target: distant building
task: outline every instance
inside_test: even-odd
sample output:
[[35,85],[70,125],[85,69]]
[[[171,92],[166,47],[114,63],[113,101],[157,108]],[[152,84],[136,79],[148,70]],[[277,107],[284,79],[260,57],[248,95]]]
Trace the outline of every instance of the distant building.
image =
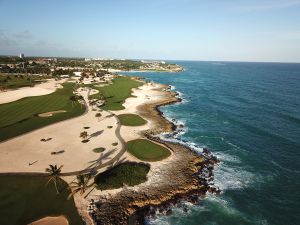
[[73,73],[76,77],[80,77],[82,73],[83,72],[73,72]]
[[23,53],[20,53],[19,56],[19,58],[23,59],[25,57]]
[[67,75],[60,75],[61,78],[69,78],[71,76]]

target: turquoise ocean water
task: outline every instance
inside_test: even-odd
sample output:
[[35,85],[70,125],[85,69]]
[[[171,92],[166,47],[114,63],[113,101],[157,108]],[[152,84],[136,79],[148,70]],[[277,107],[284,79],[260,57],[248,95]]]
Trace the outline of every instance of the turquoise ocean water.
[[185,125],[184,131],[175,137],[167,136],[174,141],[183,142],[193,147],[196,151],[202,147],[208,147],[222,162],[215,168],[215,183],[223,192],[219,195],[208,195],[197,205],[186,204],[188,211],[174,207],[172,216],[159,215],[149,220],[148,224],[209,225],[262,224],[295,225],[300,223],[300,64],[213,62],[196,62],[178,61],[186,70],[179,73],[130,73],[161,83],[172,85],[174,90],[179,92],[183,99],[182,103],[161,108],[167,118],[172,119]]

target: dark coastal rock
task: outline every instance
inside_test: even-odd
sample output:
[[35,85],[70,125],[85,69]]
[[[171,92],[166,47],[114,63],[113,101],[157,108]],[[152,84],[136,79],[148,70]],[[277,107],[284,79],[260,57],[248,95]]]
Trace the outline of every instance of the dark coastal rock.
[[[155,135],[166,132],[178,134],[177,127],[174,123],[166,120],[158,107],[173,103],[180,102],[175,93],[170,91],[165,92],[166,98],[157,102],[146,104],[138,107],[139,114],[153,123],[156,128],[143,132],[144,137],[156,142],[160,143],[167,148],[171,150],[176,157],[171,158],[169,162],[161,164],[156,172],[155,179],[151,179],[151,182],[142,183],[134,190],[129,187],[120,191],[116,194],[108,197],[100,199],[96,203],[96,210],[92,216],[96,224],[114,225],[115,224],[133,224],[137,225],[145,223],[145,217],[155,215],[156,211],[169,215],[172,213],[170,206],[180,204],[183,200],[197,204],[200,200],[199,196],[205,195],[208,191],[216,193],[219,190],[209,185],[213,176],[213,166],[217,161],[208,150],[203,151],[202,157],[189,148],[181,145],[163,141]],[[162,85],[162,89],[168,87]],[[182,208],[187,211],[187,207]]]
[[200,196],[204,195],[207,191],[216,193],[217,189],[209,186],[207,182],[199,177],[199,174],[205,174],[205,177],[209,177],[209,169],[205,166],[209,164],[209,160],[199,156],[191,150],[186,147],[168,142],[163,141],[156,137],[150,137],[150,138],[160,142],[167,147],[172,149],[176,157],[173,161],[160,167],[160,173],[156,181],[151,182],[149,185],[143,184],[139,185],[138,191],[134,191],[129,188],[123,190],[119,193],[107,199],[101,199],[101,204],[96,203],[96,220],[97,224],[128,224],[130,220],[132,224],[142,224],[146,216],[153,216],[157,210],[161,213],[168,215],[172,213],[170,206],[178,204],[183,200],[188,201],[194,204],[198,204]]

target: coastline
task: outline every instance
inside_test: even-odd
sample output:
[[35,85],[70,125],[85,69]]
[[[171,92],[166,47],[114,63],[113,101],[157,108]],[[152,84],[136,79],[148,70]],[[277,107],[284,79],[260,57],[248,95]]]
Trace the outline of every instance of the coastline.
[[[110,167],[125,161],[142,162],[126,151],[126,142],[139,138],[145,138],[165,147],[172,153],[169,157],[161,161],[149,162],[150,170],[147,176],[148,180],[142,184],[131,187],[124,187],[107,191],[88,190],[88,198],[78,195],[73,196],[78,212],[87,224],[143,224],[144,218],[155,213],[155,209],[170,213],[168,206],[184,200],[196,202],[199,196],[203,195],[207,192],[219,192],[216,188],[209,185],[213,178],[213,168],[217,160],[206,149],[201,157],[189,147],[161,139],[157,136],[162,133],[173,133],[177,127],[174,123],[165,118],[160,107],[181,102],[182,100],[177,92],[172,91],[172,86],[148,82],[138,77],[133,78],[142,81],[143,85],[132,90],[132,97],[127,98],[124,103],[124,110],[102,112],[104,120],[100,121],[96,119],[92,107],[86,106],[91,109],[84,115],[73,120],[68,120],[36,130],[2,144],[3,150],[16,145],[14,143],[21,145],[26,138],[27,149],[31,145],[35,147],[31,149],[28,159],[13,157],[20,160],[17,167],[8,160],[4,160],[2,175],[26,174],[47,176],[46,172],[41,172],[45,168],[44,164],[35,164],[34,167],[26,166],[23,162],[37,157],[35,148],[40,145],[43,150],[43,160],[50,159],[49,155],[53,150],[55,142],[43,143],[37,137],[51,136],[59,143],[64,143],[66,136],[74,138],[72,151],[76,150],[76,146],[82,141],[78,138],[78,134],[86,124],[90,124],[90,130],[97,131],[100,127],[105,128],[109,125],[116,124],[115,130],[109,129],[100,136],[104,139],[100,143],[109,146],[114,140],[107,142],[107,137],[118,136],[124,138],[123,144],[120,139],[122,149],[113,152],[113,158],[96,167],[99,173]],[[83,163],[96,157],[93,152],[85,152],[84,157],[78,154],[70,162],[71,151],[67,151],[62,155],[55,158],[57,164],[64,164],[65,171],[61,174],[63,179],[70,183],[81,170]],[[138,127],[131,127],[121,126],[117,116],[123,113],[135,113],[147,120],[148,124]],[[87,210],[91,199],[95,200],[97,209],[91,212]],[[87,148],[98,147],[99,137],[96,142],[91,142],[83,146]],[[88,101],[89,90],[82,89],[79,93]],[[79,129],[73,134],[75,122]],[[71,126],[67,133],[61,128]],[[66,150],[71,146],[66,141]],[[9,154],[20,152],[16,151],[9,151]],[[60,136],[59,131],[63,132]]]
[[212,156],[206,148],[201,156],[191,149],[178,143],[172,143],[158,138],[157,135],[163,132],[172,132],[176,129],[176,125],[165,118],[159,108],[165,105],[173,104],[181,101],[177,93],[170,90],[170,86],[166,85],[158,84],[160,87],[155,89],[161,93],[163,98],[150,103],[145,103],[137,107],[138,109],[136,113],[144,118],[151,123],[151,127],[140,133],[141,137],[154,141],[163,145],[172,151],[172,156],[162,161],[151,163],[151,168],[146,182],[134,187],[125,187],[115,194],[102,196],[97,204],[97,210],[92,216],[93,220],[98,224],[143,224],[146,217],[154,214],[157,209],[163,212],[170,213],[169,206],[184,200],[196,203],[199,196],[203,196],[208,192],[212,192],[219,193],[218,189],[208,184],[213,178],[213,167],[218,161],[216,157]]

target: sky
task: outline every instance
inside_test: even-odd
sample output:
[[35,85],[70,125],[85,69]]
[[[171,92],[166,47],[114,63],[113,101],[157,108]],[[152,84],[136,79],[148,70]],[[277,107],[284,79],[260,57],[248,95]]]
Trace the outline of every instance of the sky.
[[143,59],[190,60],[215,61],[247,61],[280,62],[300,62],[300,0],[84,0],[0,0],[0,55],[16,55],[22,52],[26,55],[37,56],[90,57]]

